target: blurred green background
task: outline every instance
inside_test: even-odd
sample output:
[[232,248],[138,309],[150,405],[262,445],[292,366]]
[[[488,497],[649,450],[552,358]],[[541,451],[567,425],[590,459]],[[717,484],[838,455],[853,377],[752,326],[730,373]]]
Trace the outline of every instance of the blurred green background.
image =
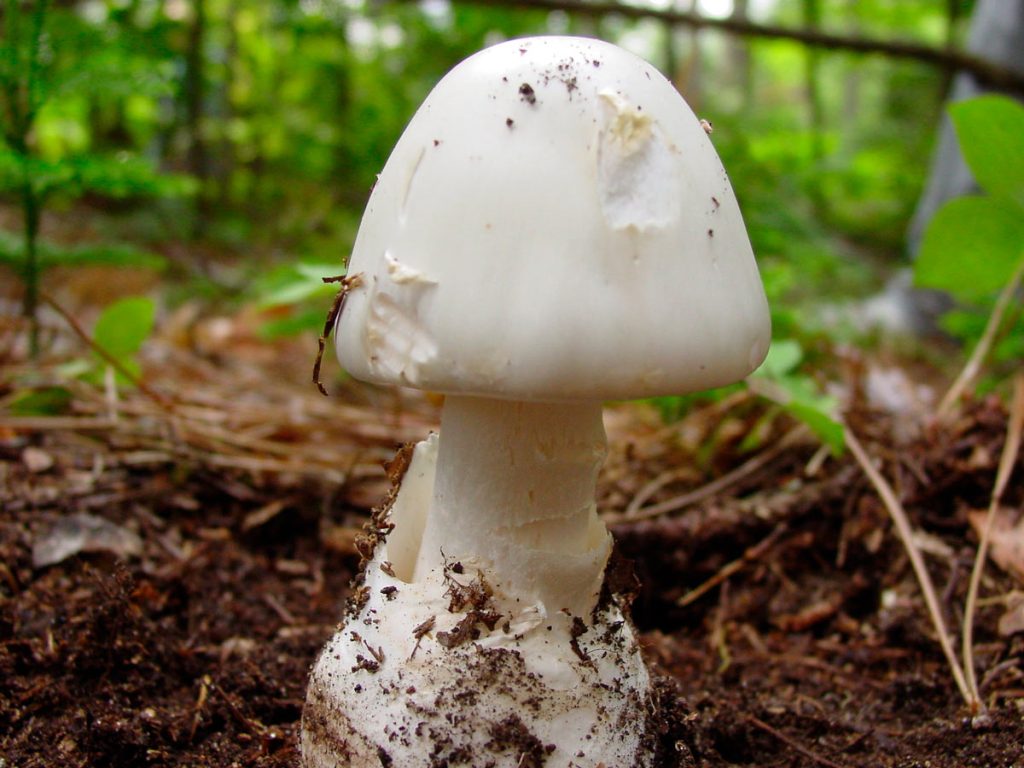
[[[644,17],[640,4],[624,15],[522,7],[494,2],[321,0],[5,0],[1,64],[4,143],[0,150],[0,259],[13,279],[4,278],[3,298],[32,314],[37,292],[78,264],[130,265],[161,274],[154,289],[165,306],[199,296],[210,302],[287,308],[266,321],[267,335],[317,328],[334,289],[317,278],[340,272],[374,178],[417,104],[447,70],[474,50],[509,37],[543,33],[590,35],[618,43],[656,63],[675,83],[699,115],[715,124],[713,137],[741,203],[772,303],[776,334],[814,350],[818,340],[870,342],[870,330],[841,308],[878,292],[893,273],[909,263],[905,235],[925,180],[954,69],[940,61],[944,49],[963,50],[975,3],[928,0],[663,0],[649,5],[656,17]],[[882,44],[900,40],[937,53],[930,59],[882,50],[871,53],[763,34],[776,27]],[[751,26],[744,34],[665,19],[664,12]],[[960,320],[961,335],[979,336],[985,312]]]

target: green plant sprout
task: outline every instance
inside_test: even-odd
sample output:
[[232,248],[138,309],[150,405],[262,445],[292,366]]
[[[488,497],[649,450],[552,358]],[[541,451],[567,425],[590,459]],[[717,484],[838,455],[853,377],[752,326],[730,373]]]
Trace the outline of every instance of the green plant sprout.
[[[59,367],[58,374],[65,381],[77,379],[101,386],[112,377],[113,384],[120,387],[141,386],[142,376],[138,355],[143,345],[152,333],[155,317],[155,304],[151,298],[134,296],[120,299],[107,306],[97,318],[91,335],[87,335],[68,317],[75,331],[85,338],[92,350],[89,356],[72,360]],[[8,404],[11,413],[18,416],[45,415],[65,412],[74,397],[65,386],[50,386],[45,388],[29,387],[14,392]]]

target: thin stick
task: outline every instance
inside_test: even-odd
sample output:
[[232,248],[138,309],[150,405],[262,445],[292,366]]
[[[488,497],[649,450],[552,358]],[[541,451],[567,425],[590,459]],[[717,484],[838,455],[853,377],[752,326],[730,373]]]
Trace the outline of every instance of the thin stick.
[[712,576],[677,600],[676,606],[684,607],[694,602],[716,586],[740,570],[747,564],[760,559],[778,540],[787,530],[786,524],[780,524],[766,537],[756,544],[746,549],[742,555],[724,566]]
[[969,708],[974,711],[976,702],[968,687],[948,634],[935,589],[919,550],[913,540],[913,531],[902,505],[890,485],[874,466],[865,450],[850,427],[844,426],[845,441],[863,471],[881,498],[892,519],[909,558],[920,586],[941,646],[959,690]]
[[1024,424],[1024,373],[1017,373],[1014,384],[1014,393],[1007,431],[987,514],[973,566],[965,606],[962,639],[962,656],[968,687],[979,709],[971,714],[984,714],[985,708],[981,698],[976,676],[973,652],[973,628],[980,584],[990,544],[995,517],[1018,456]]
[[811,750],[785,734],[756,717],[752,715],[746,715],[745,717],[750,723],[771,735],[788,746],[814,762],[829,768],[844,768],[843,766],[822,756]]
[[327,314],[322,332],[318,340],[318,350],[315,358],[312,375],[312,381],[322,395],[328,396],[328,392],[320,380],[320,373],[327,340],[337,324],[345,305],[349,292],[361,284],[361,273],[347,277],[343,275],[321,278],[325,284],[338,283],[339,287],[338,291]]
[[94,418],[90,417],[39,416],[11,417],[0,417],[0,427],[13,430],[40,431],[56,430],[61,431],[77,431],[116,430],[119,426],[117,422],[105,417]]
[[939,404],[936,414],[940,420],[945,419],[960,400],[964,392],[977,376],[995,340],[1004,316],[1024,277],[1024,259],[1022,259],[1008,282],[998,296],[983,333],[966,364]]

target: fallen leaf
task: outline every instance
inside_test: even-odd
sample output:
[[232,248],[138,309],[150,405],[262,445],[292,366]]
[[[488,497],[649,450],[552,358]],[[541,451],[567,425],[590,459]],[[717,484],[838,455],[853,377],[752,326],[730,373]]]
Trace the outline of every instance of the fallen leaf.
[[54,459],[49,453],[41,449],[34,447],[26,447],[22,453],[21,458],[28,471],[34,474],[42,473],[52,468],[54,464]]
[[999,619],[998,626],[998,630],[1001,636],[1008,636],[1017,633],[1024,632],[1024,593],[1016,592],[1012,594],[1007,602],[1007,612]]
[[108,552],[121,557],[138,556],[142,551],[142,542],[137,534],[106,519],[85,513],[76,513],[58,520],[49,531],[36,540],[33,546],[32,559],[34,568],[41,568],[58,563],[80,552]]
[[[989,555],[998,566],[1024,582],[1024,517],[1017,521],[1011,509],[1003,507],[996,510],[992,525],[989,549]],[[986,526],[987,511],[973,511],[968,514],[968,520],[980,538]]]
[[246,515],[242,522],[242,530],[246,532],[265,524],[275,517],[291,502],[288,498],[283,500],[275,500]]

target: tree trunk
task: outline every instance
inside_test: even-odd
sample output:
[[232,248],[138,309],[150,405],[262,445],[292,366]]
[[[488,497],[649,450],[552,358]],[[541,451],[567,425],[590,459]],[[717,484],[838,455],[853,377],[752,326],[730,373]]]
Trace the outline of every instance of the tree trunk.
[[[823,138],[825,127],[824,107],[821,99],[819,70],[821,53],[814,48],[808,47],[805,53],[805,87],[810,135],[810,145],[811,157],[814,167],[818,170],[823,165],[825,153]],[[811,30],[816,30],[820,27],[821,11],[819,0],[803,0],[804,25]],[[817,183],[812,183],[809,191],[813,205],[818,212],[824,214],[827,204]]]
[[207,226],[206,207],[208,196],[209,159],[203,133],[205,86],[205,64],[204,47],[207,29],[206,0],[194,0],[193,5],[194,18],[189,29],[186,57],[186,67],[184,89],[186,128],[188,139],[187,163],[189,171],[197,180],[198,188],[192,235],[196,238],[202,237]]
[[[746,37],[736,36],[731,39],[729,45],[729,59],[732,75],[740,89],[741,97],[741,109],[744,114],[749,114],[754,107],[755,99],[753,62],[750,42]],[[735,0],[732,16],[734,20],[743,23],[749,20],[749,0]]]

